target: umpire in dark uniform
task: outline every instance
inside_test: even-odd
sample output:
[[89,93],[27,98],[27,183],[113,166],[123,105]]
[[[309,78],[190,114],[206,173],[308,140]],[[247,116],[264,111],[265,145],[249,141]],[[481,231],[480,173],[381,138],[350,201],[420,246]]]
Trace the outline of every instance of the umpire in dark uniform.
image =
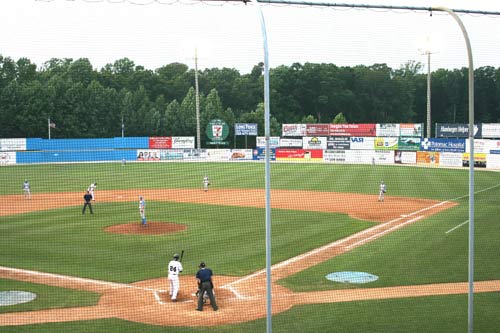
[[217,311],[218,309],[213,291],[213,284],[212,279],[213,273],[211,269],[206,267],[206,264],[202,261],[199,266],[199,270],[196,274],[196,278],[199,286],[198,303],[197,311],[203,311],[203,299],[205,292],[206,292],[210,300],[210,302],[214,311]]
[[84,214],[87,206],[88,206],[91,214],[93,214],[92,206],[91,204],[92,196],[88,190],[83,197],[85,202],[83,207],[82,214]]

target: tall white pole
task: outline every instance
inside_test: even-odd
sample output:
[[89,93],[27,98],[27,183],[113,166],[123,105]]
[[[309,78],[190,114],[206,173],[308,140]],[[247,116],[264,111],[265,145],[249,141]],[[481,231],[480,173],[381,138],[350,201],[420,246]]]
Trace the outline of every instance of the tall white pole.
[[50,120],[50,116],[48,119],[48,138],[50,141],[51,137],[51,128],[50,124],[51,126]]
[[470,147],[469,162],[469,257],[468,278],[469,282],[468,301],[468,332],[473,333],[473,305],[474,283],[474,74],[472,50],[469,38],[466,30],[461,20],[451,9],[444,7],[436,7],[435,10],[445,11],[451,15],[459,25],[464,37],[466,44],[469,68],[468,79],[468,87],[469,93],[468,97],[469,101],[469,143]]
[[199,93],[198,72],[198,63],[197,48],[195,48],[195,93],[196,115],[196,126],[197,144],[197,148],[199,149],[201,148],[200,127],[200,108]]
[[266,333],[272,333],[272,272],[271,268],[272,264],[271,247],[271,200],[270,153],[270,92],[269,57],[267,34],[265,19],[260,4],[257,0],[253,0],[255,5],[257,6],[258,14],[260,19],[263,42],[264,60],[264,116],[265,138],[265,215],[266,251]]

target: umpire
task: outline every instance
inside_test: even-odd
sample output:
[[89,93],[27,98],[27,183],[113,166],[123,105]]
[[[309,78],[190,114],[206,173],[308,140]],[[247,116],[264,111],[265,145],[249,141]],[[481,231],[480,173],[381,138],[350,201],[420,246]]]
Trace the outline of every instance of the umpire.
[[92,206],[91,204],[92,196],[88,190],[83,197],[85,202],[83,207],[82,214],[85,214],[86,207],[88,206],[91,214],[93,214]]
[[203,311],[203,299],[205,292],[206,292],[210,300],[210,302],[214,311],[217,311],[218,309],[213,291],[213,283],[212,279],[213,273],[211,269],[206,267],[206,264],[202,261],[199,266],[199,270],[196,274],[196,278],[199,286],[198,303],[197,311]]

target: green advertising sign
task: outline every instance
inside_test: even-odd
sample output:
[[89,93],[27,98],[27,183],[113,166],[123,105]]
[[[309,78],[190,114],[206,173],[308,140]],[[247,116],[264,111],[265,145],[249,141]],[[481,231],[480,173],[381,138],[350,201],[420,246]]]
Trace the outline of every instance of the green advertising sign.
[[228,143],[227,141],[223,141],[229,136],[229,127],[226,122],[220,119],[213,119],[207,124],[206,131],[206,135],[209,140],[208,144],[219,145],[227,145]]
[[414,137],[399,137],[398,147],[401,150],[417,151],[420,149],[421,139],[422,138]]

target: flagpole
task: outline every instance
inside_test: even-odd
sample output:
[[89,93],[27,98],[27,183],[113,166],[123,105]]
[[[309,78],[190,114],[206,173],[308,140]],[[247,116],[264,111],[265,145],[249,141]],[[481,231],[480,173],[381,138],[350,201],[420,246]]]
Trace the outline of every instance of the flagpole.
[[50,116],[48,119],[48,138],[50,141],[51,137],[51,131],[50,120]]

